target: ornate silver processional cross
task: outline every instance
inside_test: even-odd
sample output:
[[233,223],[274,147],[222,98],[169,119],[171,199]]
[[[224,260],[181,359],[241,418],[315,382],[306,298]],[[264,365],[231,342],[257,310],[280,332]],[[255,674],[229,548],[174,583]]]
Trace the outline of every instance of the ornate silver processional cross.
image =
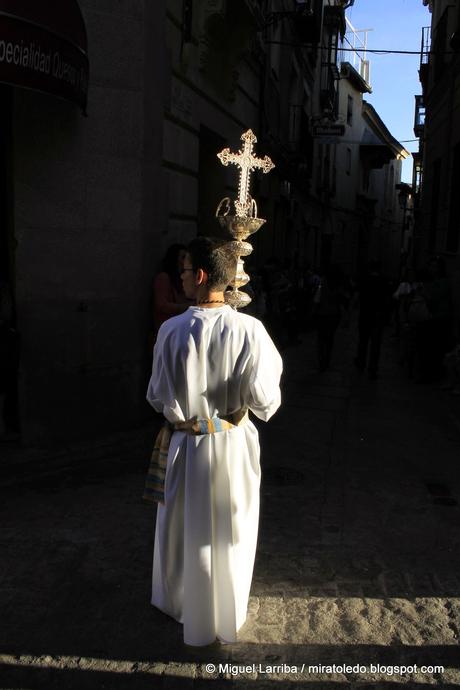
[[236,269],[234,278],[230,283],[230,288],[225,293],[225,300],[232,308],[237,309],[247,306],[251,301],[251,296],[238,289],[246,284],[251,280],[245,272],[243,258],[252,253],[252,245],[245,240],[264,224],[265,220],[257,217],[257,203],[249,194],[250,178],[251,172],[257,168],[266,173],[275,167],[269,157],[257,158],[253,152],[253,145],[257,140],[255,134],[250,129],[240,136],[244,144],[241,150],[234,154],[227,147],[217,155],[223,165],[234,164],[240,168],[240,174],[238,199],[233,201],[236,216],[232,212],[232,200],[228,197],[223,198],[216,209],[216,216],[220,226],[234,239],[228,242],[228,247],[236,262]]
[[253,153],[253,144],[257,142],[257,138],[250,128],[240,137],[244,144],[243,149],[235,153],[231,153],[229,148],[225,148],[222,152],[216,154],[225,167],[230,163],[237,165],[241,169],[240,174],[238,200],[234,200],[237,216],[243,217],[247,217],[250,213],[252,205],[252,200],[249,193],[250,177],[252,171],[257,168],[261,169],[265,174],[275,167],[268,155],[263,158],[257,158]]

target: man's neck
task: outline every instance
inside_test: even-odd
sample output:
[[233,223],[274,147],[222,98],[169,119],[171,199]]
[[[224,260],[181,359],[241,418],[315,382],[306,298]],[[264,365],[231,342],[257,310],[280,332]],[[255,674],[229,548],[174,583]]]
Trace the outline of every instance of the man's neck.
[[223,291],[207,291],[202,294],[198,294],[196,300],[197,306],[205,308],[215,308],[223,306],[225,303],[224,295]]

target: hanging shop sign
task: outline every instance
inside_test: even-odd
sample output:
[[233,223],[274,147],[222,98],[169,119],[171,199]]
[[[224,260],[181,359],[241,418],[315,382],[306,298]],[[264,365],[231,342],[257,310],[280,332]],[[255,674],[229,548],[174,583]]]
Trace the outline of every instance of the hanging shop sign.
[[313,136],[316,137],[323,137],[321,136],[330,137],[343,136],[345,132],[345,126],[342,124],[318,124],[313,126]]
[[49,93],[73,102],[86,111],[89,69],[85,25],[79,8],[75,0],[51,0],[47,3],[39,3],[35,0],[0,0],[0,82]]

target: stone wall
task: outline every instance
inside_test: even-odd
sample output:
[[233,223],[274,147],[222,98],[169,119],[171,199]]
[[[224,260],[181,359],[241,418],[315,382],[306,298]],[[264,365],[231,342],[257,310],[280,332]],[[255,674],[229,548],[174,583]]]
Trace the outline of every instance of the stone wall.
[[148,340],[150,283],[157,263],[163,196],[158,190],[162,140],[164,46],[163,41],[164,3],[139,0],[80,0],[88,32],[90,71],[88,117],[84,117],[72,104],[39,93],[16,90],[14,110],[14,149],[16,265],[16,295],[19,327],[22,337],[20,386],[23,430],[26,439],[43,441],[59,437],[81,437],[135,423],[148,413],[144,400],[148,362]]

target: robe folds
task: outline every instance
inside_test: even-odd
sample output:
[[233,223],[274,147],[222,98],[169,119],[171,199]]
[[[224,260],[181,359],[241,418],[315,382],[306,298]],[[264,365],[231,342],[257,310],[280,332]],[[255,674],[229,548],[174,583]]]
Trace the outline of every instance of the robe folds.
[[[258,527],[260,474],[258,432],[249,418],[239,426],[212,434],[193,436],[176,430],[173,434],[168,454],[165,485],[165,503],[157,506],[152,587],[152,604],[184,625],[184,643],[191,645],[212,644],[216,638],[228,642],[235,642],[237,631],[245,622],[256,548]],[[196,415],[200,418],[209,418],[247,408],[262,420],[268,420],[279,407],[281,400],[279,384],[282,368],[281,358],[261,321],[225,306],[216,308],[190,307],[186,312],[168,320],[161,326],[155,347],[152,373],[146,399],[171,422],[184,421]]]

